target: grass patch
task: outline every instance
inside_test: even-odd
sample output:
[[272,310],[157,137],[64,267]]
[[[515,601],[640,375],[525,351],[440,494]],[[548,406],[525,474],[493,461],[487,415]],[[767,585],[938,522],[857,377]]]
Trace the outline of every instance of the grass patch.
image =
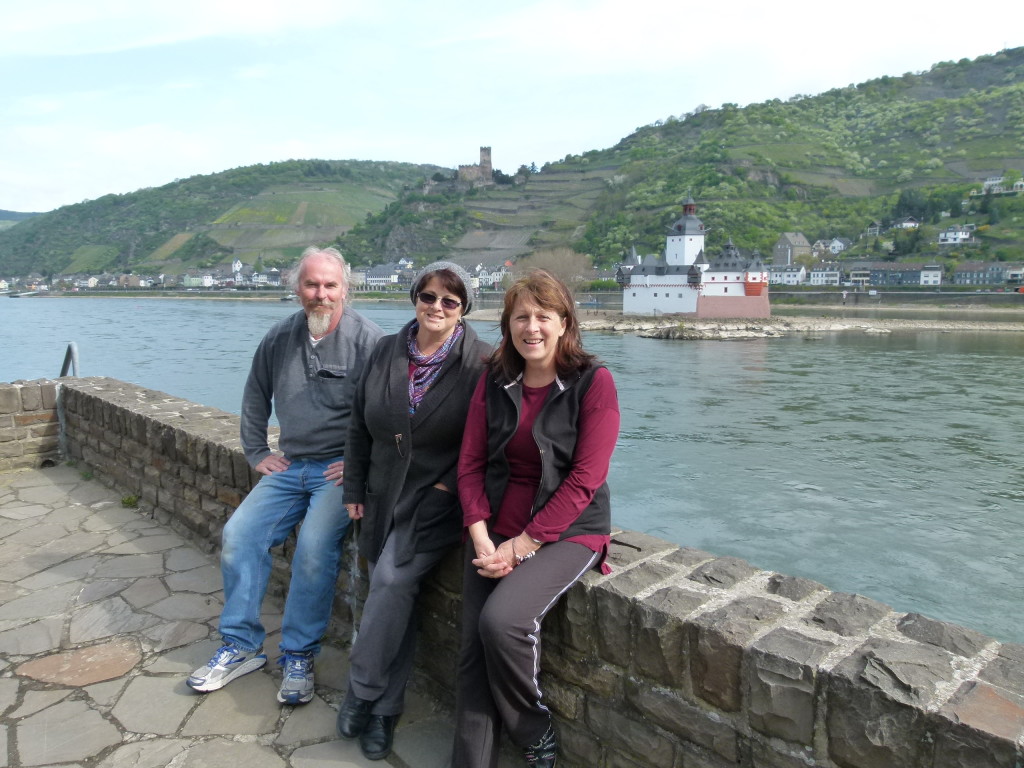
[[80,247],[74,251],[71,262],[66,269],[66,273],[73,274],[83,272],[99,272],[104,271],[115,264],[118,256],[118,250],[115,246],[97,245],[88,245]]
[[215,220],[214,225],[299,225],[320,227],[327,226],[352,226],[362,221],[368,213],[376,212],[395,199],[394,195],[379,188],[366,188],[351,184],[341,184],[316,188],[271,188],[251,199],[240,203]]
[[148,258],[155,262],[163,261],[171,256],[189,241],[194,235],[194,233],[180,233],[175,235],[153,252]]

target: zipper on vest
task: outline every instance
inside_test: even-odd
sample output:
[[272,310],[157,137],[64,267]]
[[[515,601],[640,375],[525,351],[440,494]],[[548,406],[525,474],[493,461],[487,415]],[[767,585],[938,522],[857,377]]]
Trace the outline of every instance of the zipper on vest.
[[[544,487],[545,465],[544,459],[545,455],[545,451],[537,445],[540,458],[541,472],[540,482],[531,507],[530,518],[532,519],[537,511],[537,503]],[[534,434],[534,440],[537,444],[536,436]]]

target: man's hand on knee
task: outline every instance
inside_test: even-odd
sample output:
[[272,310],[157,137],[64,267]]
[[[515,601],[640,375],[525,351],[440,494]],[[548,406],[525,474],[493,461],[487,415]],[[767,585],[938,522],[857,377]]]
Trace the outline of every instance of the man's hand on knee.
[[275,472],[280,472],[286,470],[290,464],[289,460],[283,456],[271,454],[259,462],[254,468],[255,471],[265,475],[269,475]]

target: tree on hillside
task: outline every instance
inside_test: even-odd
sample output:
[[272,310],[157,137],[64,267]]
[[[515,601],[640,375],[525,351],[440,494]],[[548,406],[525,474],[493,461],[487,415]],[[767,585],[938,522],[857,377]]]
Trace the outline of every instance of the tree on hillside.
[[534,252],[518,261],[515,266],[516,277],[524,275],[532,269],[543,269],[547,270],[565,282],[572,290],[576,290],[580,283],[591,280],[593,276],[593,268],[591,260],[587,255],[579,253],[568,247],[559,247],[539,250]]
[[797,265],[805,267],[808,271],[818,262],[817,258],[810,254],[801,254],[796,256],[794,260]]
[[894,245],[893,254],[900,256],[907,256],[919,252],[921,246],[925,244],[922,235],[920,228],[912,229],[901,229],[897,231],[894,236]]
[[895,219],[900,220],[908,217],[912,217],[922,220],[926,218],[927,205],[927,201],[922,191],[916,188],[902,190],[896,203],[893,209],[893,215]]
[[492,178],[495,183],[501,185],[513,185],[515,180],[514,177],[507,174],[496,168],[492,170]]
[[989,213],[993,198],[993,196],[991,188],[987,188],[978,207],[978,212],[984,214]]

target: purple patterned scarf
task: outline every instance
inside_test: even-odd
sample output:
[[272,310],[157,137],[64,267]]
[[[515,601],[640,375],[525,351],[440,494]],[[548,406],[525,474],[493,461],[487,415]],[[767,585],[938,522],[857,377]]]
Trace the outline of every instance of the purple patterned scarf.
[[443,364],[447,356],[454,345],[462,336],[464,327],[460,321],[440,348],[431,355],[421,355],[416,338],[420,323],[416,322],[410,328],[407,340],[408,357],[414,368],[409,380],[409,411],[410,415],[414,414],[426,393],[439,375]]

